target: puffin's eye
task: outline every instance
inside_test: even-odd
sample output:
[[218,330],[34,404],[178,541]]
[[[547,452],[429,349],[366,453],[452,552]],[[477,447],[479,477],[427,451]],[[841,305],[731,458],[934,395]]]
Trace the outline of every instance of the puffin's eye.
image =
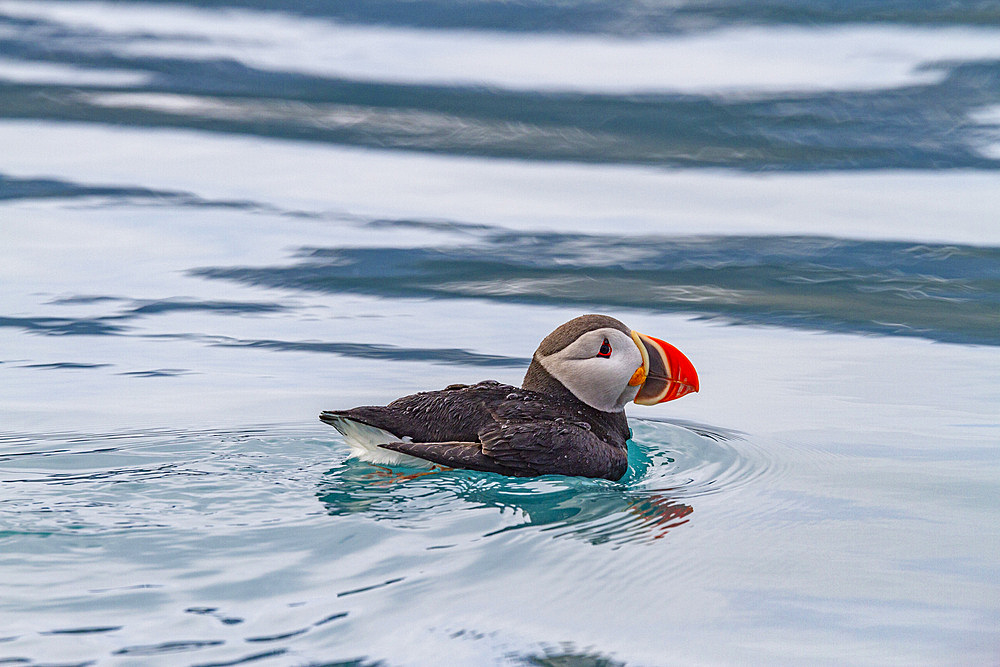
[[612,350],[611,346],[607,338],[605,338],[598,354],[597,355],[598,357],[602,357],[606,358],[611,356]]

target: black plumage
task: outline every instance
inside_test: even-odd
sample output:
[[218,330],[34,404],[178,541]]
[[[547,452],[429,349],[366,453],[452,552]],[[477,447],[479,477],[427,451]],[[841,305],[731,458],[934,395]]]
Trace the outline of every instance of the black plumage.
[[385,406],[364,406],[346,410],[324,411],[319,419],[343,431],[343,420],[372,426],[393,435],[399,441],[379,443],[377,447],[413,456],[441,465],[523,477],[550,474],[558,474],[619,480],[627,470],[627,443],[630,433],[624,411],[606,412],[585,404],[544,368],[538,358],[561,350],[584,332],[608,326],[628,334],[630,330],[614,318],[590,314],[571,321],[543,340],[531,363],[521,388],[486,380],[473,385],[453,385],[445,389],[408,395]]
[[440,391],[423,392],[401,398],[385,406],[364,406],[348,410],[323,412],[319,418],[332,425],[338,418],[345,418],[385,430],[400,438],[399,442],[387,443],[379,446],[447,466],[472,469],[514,476],[557,474],[620,479],[627,469],[627,442],[629,431],[624,412],[612,413],[598,411],[584,404],[571,395],[555,396],[486,380],[475,385],[454,385]]

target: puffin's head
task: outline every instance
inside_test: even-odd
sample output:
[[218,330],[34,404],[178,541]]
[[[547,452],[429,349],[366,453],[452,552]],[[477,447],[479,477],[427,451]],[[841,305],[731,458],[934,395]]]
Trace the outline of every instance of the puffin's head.
[[692,363],[677,349],[664,341],[631,330],[616,319],[602,315],[582,315],[560,326],[542,341],[535,353],[523,384],[524,388],[545,392],[552,378],[583,402],[596,409],[608,412],[621,412],[630,400],[645,406],[672,400],[699,389],[698,377]]

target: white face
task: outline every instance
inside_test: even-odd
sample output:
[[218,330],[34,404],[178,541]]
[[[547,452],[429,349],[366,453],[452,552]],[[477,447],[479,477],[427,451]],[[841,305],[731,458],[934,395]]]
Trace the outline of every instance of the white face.
[[599,410],[610,412],[622,411],[627,403],[634,399],[639,390],[639,386],[629,386],[628,382],[643,362],[641,354],[635,343],[628,334],[613,328],[603,328],[585,333],[568,346],[553,354],[538,359],[542,366],[583,402]]

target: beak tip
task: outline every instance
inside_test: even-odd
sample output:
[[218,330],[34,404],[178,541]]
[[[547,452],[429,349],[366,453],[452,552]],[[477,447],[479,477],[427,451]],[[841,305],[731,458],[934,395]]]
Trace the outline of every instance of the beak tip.
[[697,393],[700,389],[699,378],[692,362],[674,346],[666,342],[634,331],[634,338],[638,338],[642,345],[639,350],[643,353],[644,364],[649,364],[649,373],[635,400],[637,404],[650,405],[677,399],[689,393]]

